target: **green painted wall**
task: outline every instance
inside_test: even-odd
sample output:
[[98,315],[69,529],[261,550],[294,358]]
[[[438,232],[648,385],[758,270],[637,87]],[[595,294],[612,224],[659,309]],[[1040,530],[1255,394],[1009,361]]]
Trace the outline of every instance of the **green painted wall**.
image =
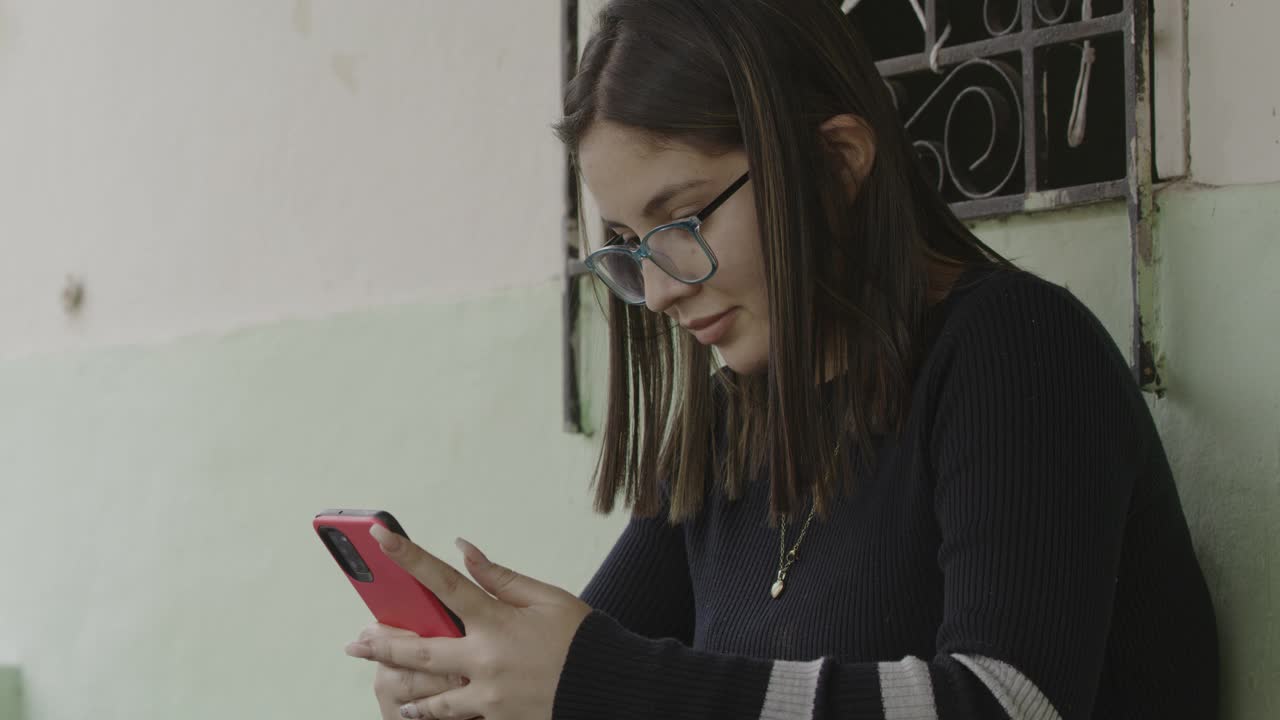
[[[1181,497],[1218,611],[1221,638],[1225,720],[1269,720],[1280,716],[1280,499],[1280,281],[1280,184],[1226,188],[1176,187],[1160,192],[1157,234],[1160,254],[1162,339],[1168,395],[1150,402],[1178,481]],[[1127,220],[1121,204],[981,224],[977,230],[1000,250],[1021,259],[1029,268],[1069,286],[1095,310],[1125,349],[1131,332]]]
[[90,716],[136,720],[371,716],[371,669],[342,655],[342,646],[368,622],[367,611],[309,529],[313,511],[332,505],[384,507],[394,510],[415,538],[453,560],[452,538],[463,534],[506,563],[575,590],[581,587],[616,535],[619,521],[591,514],[586,487],[595,457],[593,441],[561,432],[558,285],[459,305],[391,309],[251,330],[228,337],[0,363],[0,482],[7,520],[0,524],[0,657],[14,656],[23,669],[30,720],[70,720]]
[[1155,405],[1155,413],[1180,484],[1189,518],[1214,595],[1222,632],[1227,718],[1280,718],[1280,531],[1280,316],[1280,184],[1219,190],[1175,191],[1162,196],[1162,308],[1169,395]]
[[[370,716],[369,669],[341,655],[341,646],[366,622],[365,611],[307,527],[312,511],[328,505],[388,506],[428,546],[447,550],[454,535],[465,534],[503,562],[577,590],[607,549],[622,520],[593,517],[587,487],[596,440],[561,433],[558,284],[460,304],[393,308],[260,328],[229,336],[0,363],[0,488],[9,520],[1,524],[0,657],[21,665],[28,720],[69,720],[91,715],[137,719],[307,716],[319,719]],[[1273,529],[1280,514],[1280,342],[1275,315],[1280,306],[1280,186],[1172,189],[1161,193],[1162,312],[1169,395],[1153,403],[1221,618],[1228,719],[1261,719],[1280,715],[1280,537]],[[979,233],[1032,269],[1073,288],[1123,342],[1129,334],[1128,234],[1122,206],[1110,205],[982,224]],[[601,370],[599,323],[588,323],[585,373],[597,378]],[[588,407],[598,414],[601,395],[588,392]]]
[[23,714],[23,699],[20,669],[16,667],[0,665],[0,719],[7,720],[22,720]]

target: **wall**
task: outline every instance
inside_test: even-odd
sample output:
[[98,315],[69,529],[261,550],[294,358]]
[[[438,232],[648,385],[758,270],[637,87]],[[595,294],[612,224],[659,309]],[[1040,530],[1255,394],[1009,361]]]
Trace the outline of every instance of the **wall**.
[[[371,8],[335,0],[50,2],[11,0],[0,5],[0,254],[0,356],[133,344],[392,303],[473,298],[497,289],[551,282],[558,272],[562,150],[547,128],[559,109],[558,10],[554,3],[395,0]],[[74,323],[63,319],[58,298],[67,274],[84,276],[92,302]]]
[[1280,22],[1280,4],[1270,0],[1195,0],[1188,2],[1189,84],[1189,110],[1191,130],[1191,163],[1196,181],[1213,185],[1274,182],[1280,180],[1280,88],[1270,78],[1276,63],[1263,49],[1272,47],[1274,29]]
[[[370,714],[369,669],[341,655],[341,647],[366,621],[366,612],[305,526],[316,508],[341,504],[391,507],[424,545],[440,548],[464,534],[510,566],[579,589],[616,534],[621,518],[596,518],[586,507],[596,440],[560,433],[559,281],[560,151],[546,129],[558,107],[557,3],[395,0],[369,5],[328,0],[49,2],[7,0],[0,9],[0,488],[10,519],[1,525],[0,584],[0,666],[20,666],[27,720],[103,718],[352,717]],[[1280,715],[1280,539],[1272,528],[1280,511],[1280,340],[1271,332],[1280,284],[1280,133],[1274,113],[1280,90],[1249,79],[1255,35],[1280,21],[1280,8],[1268,0],[1192,4],[1187,15],[1189,179],[1160,192],[1161,316],[1169,395],[1152,401],[1221,619],[1226,719],[1265,719]],[[1124,207],[1113,204],[984,223],[977,230],[998,248],[1078,292],[1126,347],[1131,312]],[[67,274],[84,276],[88,292],[83,314],[66,316],[58,297]],[[590,320],[586,374],[601,372],[599,323]],[[16,674],[0,668],[0,720],[7,716]],[[588,413],[598,415],[601,398],[589,382]]]
[[[110,718],[361,717],[372,711],[371,668],[343,656],[341,647],[368,622],[367,612],[309,529],[313,512],[334,505],[391,507],[417,539],[452,556],[451,540],[464,534],[510,565],[577,590],[615,537],[620,519],[600,519],[587,510],[594,441],[561,433],[559,254],[563,159],[549,126],[559,109],[558,3],[395,0],[373,4],[320,0],[51,2],[6,0],[0,6],[0,495],[9,518],[0,535],[0,720],[13,720],[18,665],[28,719]],[[67,316],[59,299],[67,274],[85,278],[84,312]]]
[[341,648],[367,623],[367,612],[311,532],[310,517],[320,507],[390,507],[416,539],[453,560],[452,538],[464,535],[509,565],[577,590],[618,531],[616,522],[589,513],[586,485],[595,456],[591,441],[560,432],[558,373],[559,295],[555,284],[536,288],[459,304],[418,304],[282,324],[144,349],[128,347],[7,361],[0,368],[0,457],[9,521],[0,525],[6,582],[0,584],[0,645],[22,666],[32,720],[82,717],[89,701],[94,715],[125,718],[359,717],[371,711],[370,668],[343,656]]

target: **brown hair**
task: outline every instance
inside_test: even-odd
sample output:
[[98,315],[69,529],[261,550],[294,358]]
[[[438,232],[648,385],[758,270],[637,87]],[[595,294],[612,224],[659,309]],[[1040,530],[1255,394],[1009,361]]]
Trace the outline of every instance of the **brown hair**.
[[[1003,261],[960,223],[922,173],[892,101],[863,42],[833,0],[613,0],[604,7],[565,97],[565,115],[555,130],[573,152],[594,122],[605,120],[714,151],[743,147],[748,157],[764,255],[771,334],[767,370],[762,376],[743,377],[717,370],[710,352],[676,329],[668,317],[610,298],[609,392],[602,451],[596,474],[596,508],[609,513],[619,497],[639,515],[653,515],[662,508],[665,481],[673,523],[688,519],[699,511],[707,490],[717,416],[722,416],[729,443],[718,475],[731,499],[740,496],[745,477],[767,471],[775,513],[791,513],[808,493],[821,513],[872,459],[874,437],[896,431],[904,417],[920,354],[925,311],[944,285],[966,267]],[[845,112],[861,116],[875,132],[877,155],[851,206],[837,166],[817,130],[823,121]],[[820,389],[821,358],[830,358],[846,372]],[[717,407],[712,393],[717,382],[724,386],[725,407]],[[839,442],[857,452],[833,453]]]

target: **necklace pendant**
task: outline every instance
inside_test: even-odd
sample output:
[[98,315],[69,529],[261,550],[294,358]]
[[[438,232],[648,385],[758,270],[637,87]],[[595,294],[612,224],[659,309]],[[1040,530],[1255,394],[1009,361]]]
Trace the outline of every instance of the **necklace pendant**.
[[770,590],[770,594],[773,599],[777,599],[782,593],[785,587],[783,579],[778,579],[772,586]]

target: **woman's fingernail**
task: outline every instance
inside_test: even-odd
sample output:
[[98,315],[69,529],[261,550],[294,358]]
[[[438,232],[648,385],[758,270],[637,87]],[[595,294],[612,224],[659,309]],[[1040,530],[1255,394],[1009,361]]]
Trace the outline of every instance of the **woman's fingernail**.
[[374,524],[370,526],[370,533],[385,552],[394,552],[400,549],[402,544],[401,537],[395,533],[378,524]]
[[422,717],[420,712],[416,705],[410,704],[406,704],[400,708],[400,713],[402,717],[412,720],[416,720]]
[[363,659],[369,659],[372,655],[372,649],[369,644],[361,641],[348,643],[344,650],[350,656]]
[[486,565],[491,563],[483,552],[467,541],[458,537],[455,541],[455,545],[463,554],[466,559],[472,563]]

